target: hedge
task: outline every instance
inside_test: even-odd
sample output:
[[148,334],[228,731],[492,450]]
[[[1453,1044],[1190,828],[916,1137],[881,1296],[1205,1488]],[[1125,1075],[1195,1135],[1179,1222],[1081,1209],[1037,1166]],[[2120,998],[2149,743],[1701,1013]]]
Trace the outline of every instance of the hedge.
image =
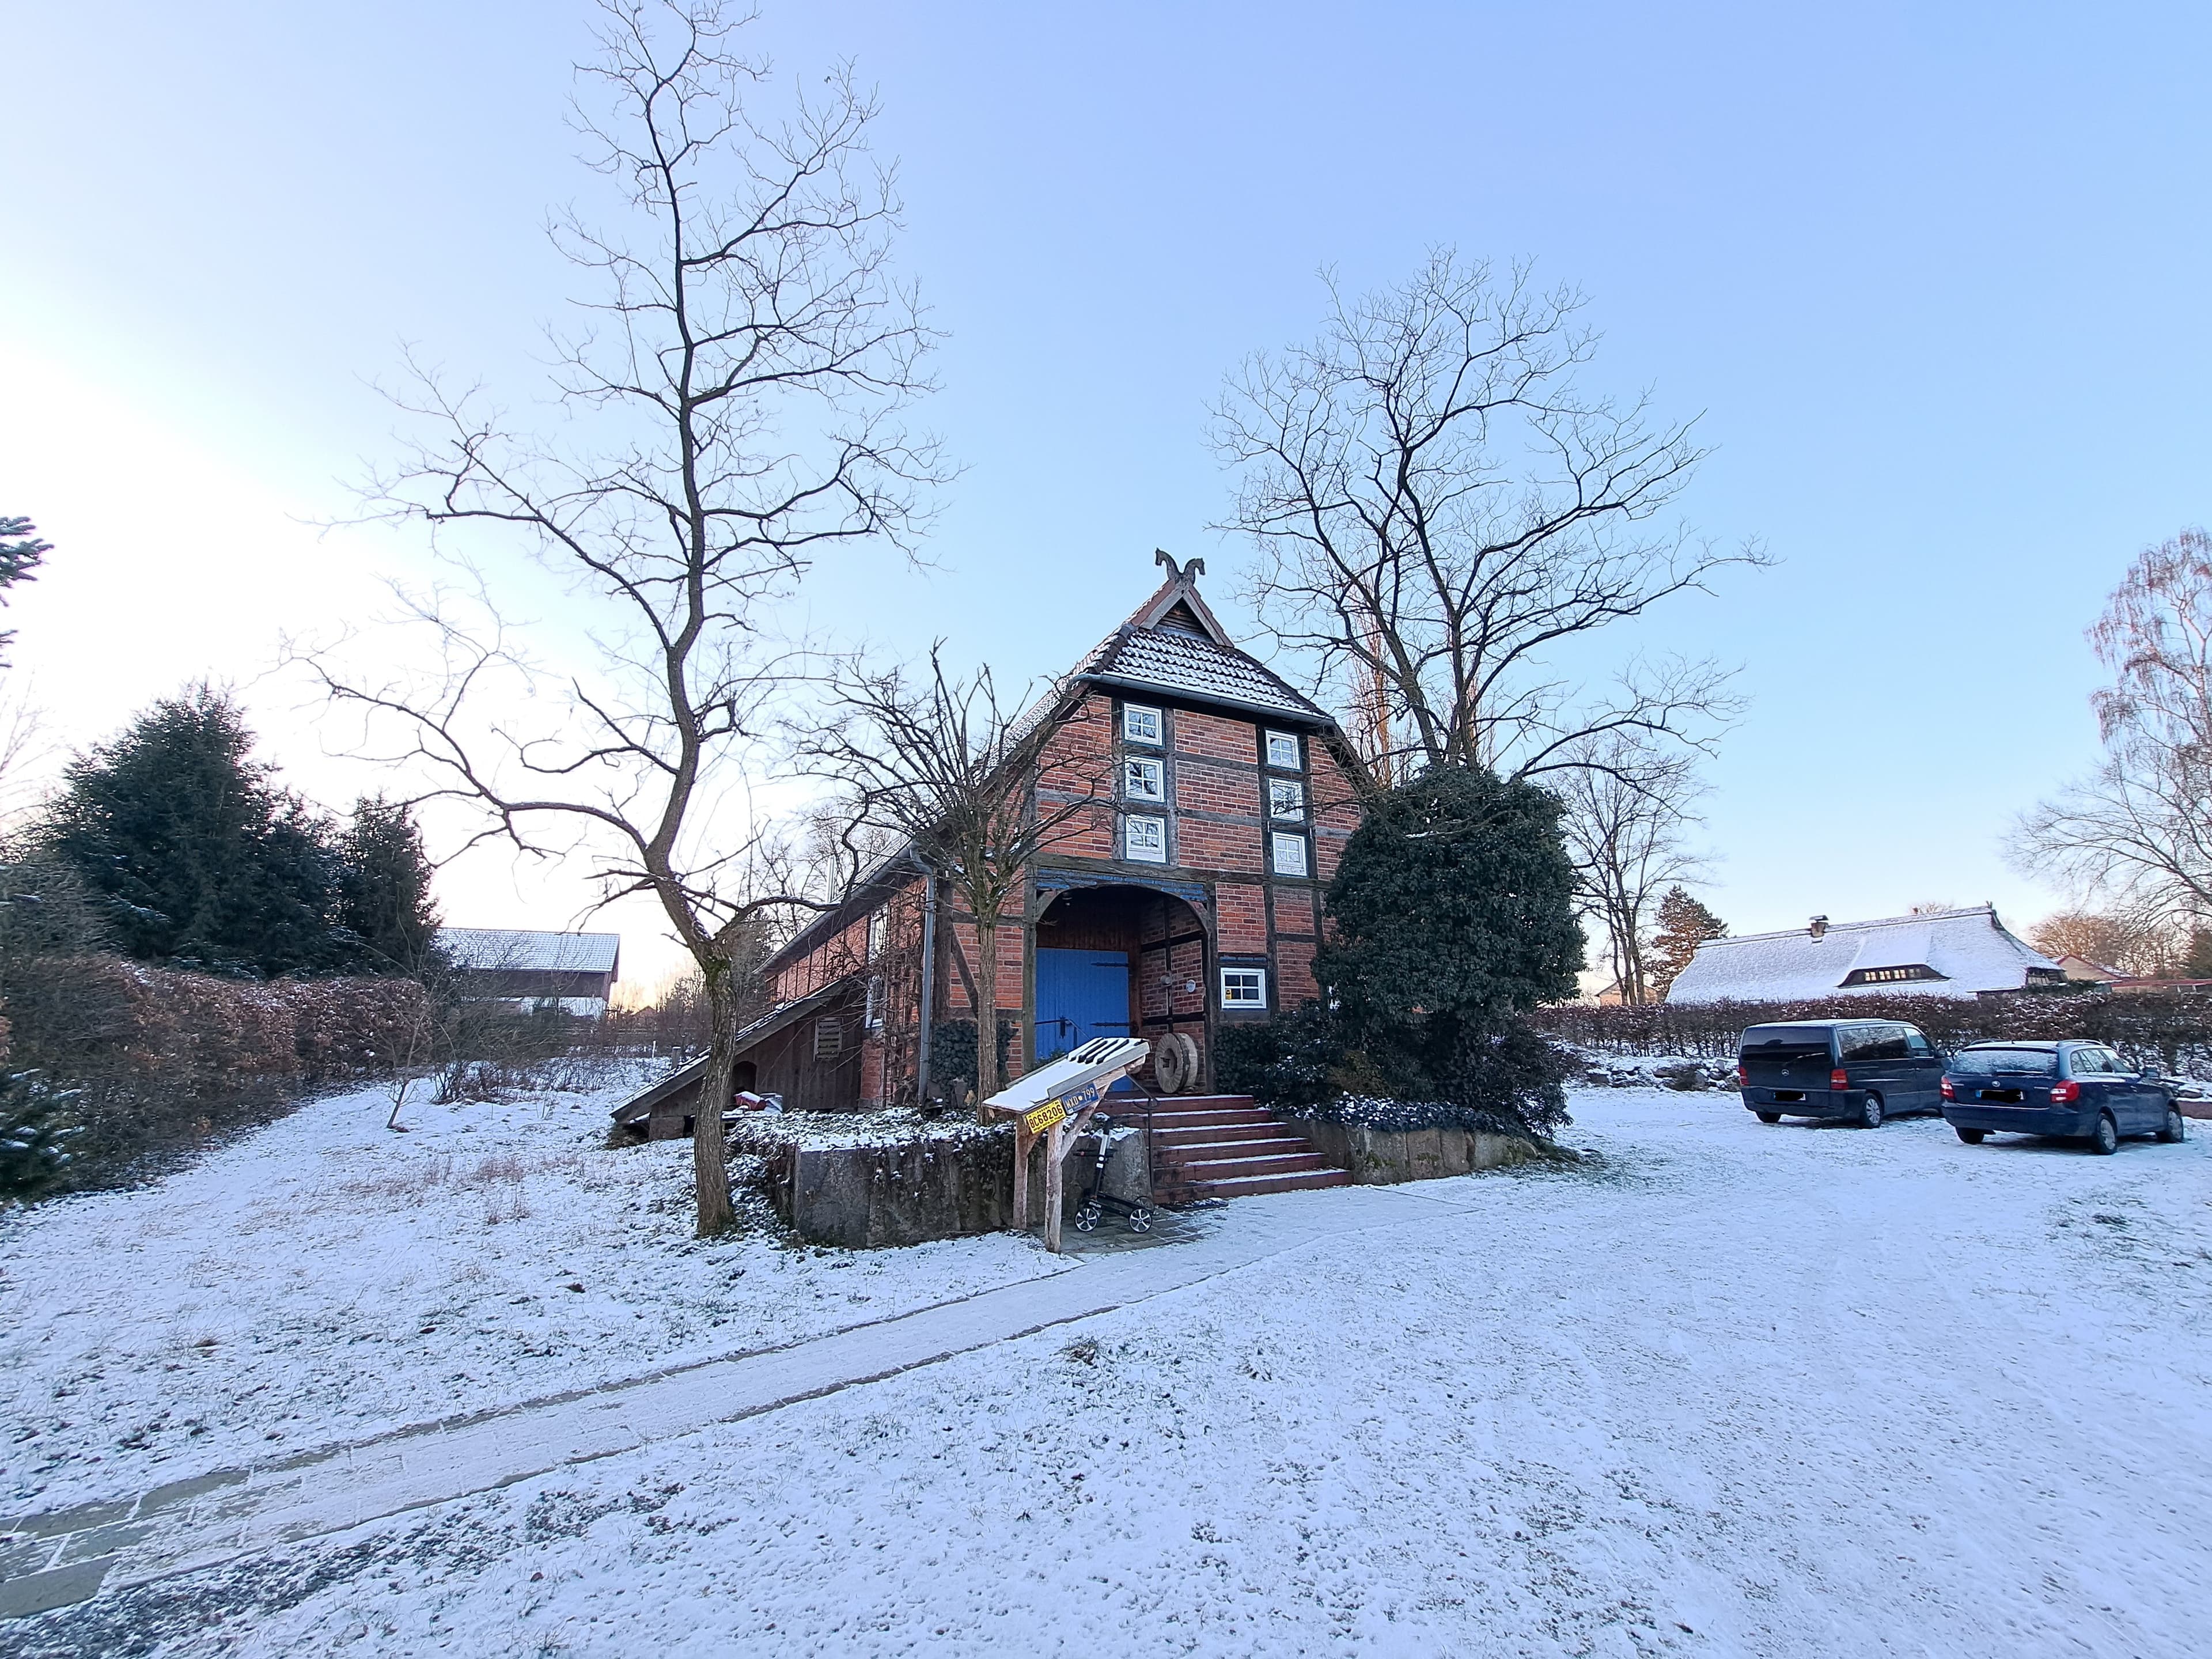
[[1598,1052],[1731,1058],[1743,1029],[1757,1024],[1832,1018],[1868,1018],[1910,1021],[1946,1052],[1977,1041],[2081,1039],[2108,1043],[2136,1065],[2154,1064],[2171,1073],[2212,1078],[2212,996],[2201,992],[2033,993],[1969,1000],[1907,995],[1882,995],[1807,1001],[1618,1006],[1564,1003],[1539,1009],[1530,1023],[1562,1041]]

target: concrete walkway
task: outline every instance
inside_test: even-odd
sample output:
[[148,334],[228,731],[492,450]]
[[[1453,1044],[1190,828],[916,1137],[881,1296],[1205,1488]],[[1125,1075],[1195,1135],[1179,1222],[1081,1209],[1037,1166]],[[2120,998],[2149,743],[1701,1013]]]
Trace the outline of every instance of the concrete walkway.
[[1333,1236],[1419,1222],[1474,1202],[1463,1182],[1435,1182],[1412,1188],[1354,1188],[1243,1201],[1209,1216],[1178,1218],[1193,1237],[1156,1249],[1121,1249],[1110,1219],[1093,1253],[1071,1232],[1073,1269],[779,1348],[717,1359],[259,1468],[210,1472],[121,1501],[11,1519],[0,1539],[0,1618],[17,1618],[83,1601],[100,1592],[204,1568],[453,1499],[842,1390],[1170,1293]]

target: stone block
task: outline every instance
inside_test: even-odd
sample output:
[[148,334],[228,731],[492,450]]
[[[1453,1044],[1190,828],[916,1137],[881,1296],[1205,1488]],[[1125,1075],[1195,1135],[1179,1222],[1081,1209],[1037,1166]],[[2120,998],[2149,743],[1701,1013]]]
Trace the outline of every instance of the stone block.
[[96,1594],[113,1564],[112,1558],[78,1563],[0,1582],[0,1620],[23,1618],[88,1600]]

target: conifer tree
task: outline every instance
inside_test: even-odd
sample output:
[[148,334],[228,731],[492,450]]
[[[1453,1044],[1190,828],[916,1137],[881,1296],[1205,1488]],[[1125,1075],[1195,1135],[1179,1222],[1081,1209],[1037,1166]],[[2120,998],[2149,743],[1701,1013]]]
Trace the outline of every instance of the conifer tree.
[[313,807],[274,783],[274,766],[249,758],[252,737],[228,696],[202,685],[155,705],[118,738],[74,760],[38,837],[47,854],[76,871],[95,898],[118,945],[131,956],[227,974],[261,976],[337,969],[352,955],[350,942],[335,927],[339,869],[328,825]]
[[[5,590],[18,583],[32,580],[46,553],[52,550],[52,545],[36,537],[35,526],[28,518],[0,515],[0,605],[5,605]],[[0,631],[0,653],[3,653],[14,637],[13,630]],[[4,656],[0,656],[0,667],[5,666]]]
[[77,1092],[54,1089],[33,1071],[0,1072],[0,1204],[27,1202],[50,1189],[60,1178],[70,1158],[67,1143],[77,1132],[69,1115]]
[[1577,878],[1559,831],[1560,803],[1547,791],[1475,768],[1444,765],[1370,799],[1327,896],[1336,933],[1316,964],[1339,1002],[1345,1036],[1401,1097],[1439,1099],[1516,1119],[1540,1134],[1565,1120],[1557,1052],[1527,1027],[1522,1017],[1539,1004],[1572,996],[1584,944],[1573,912]]
[[1656,928],[1648,947],[1646,961],[1651,991],[1655,999],[1664,1001],[1672,983],[1686,967],[1701,943],[1727,936],[1728,926],[1704,904],[1677,884],[1666,892],[1656,910]]
[[357,800],[350,823],[338,837],[339,874],[337,922],[358,941],[359,967],[367,973],[420,975],[429,960],[440,921],[430,892],[434,869],[410,809],[377,797]]

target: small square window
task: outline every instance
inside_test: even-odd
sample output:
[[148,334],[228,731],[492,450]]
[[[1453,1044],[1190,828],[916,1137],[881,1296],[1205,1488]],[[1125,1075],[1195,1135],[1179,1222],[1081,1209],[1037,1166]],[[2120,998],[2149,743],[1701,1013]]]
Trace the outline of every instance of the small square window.
[[1164,864],[1168,858],[1165,820],[1160,817],[1131,815],[1124,818],[1124,857],[1133,860]]
[[1125,704],[1123,711],[1123,731],[1125,740],[1158,745],[1163,741],[1161,712],[1158,708]]
[[1163,762],[1155,759],[1130,758],[1125,761],[1125,797],[1131,800],[1161,802],[1164,800]]
[[1267,766],[1276,769],[1296,771],[1302,770],[1300,740],[1296,735],[1269,732],[1266,735]]
[[1304,799],[1303,784],[1292,781],[1270,780],[1267,784],[1270,817],[1280,819],[1297,819],[1304,817]]
[[1224,1010],[1263,1010],[1266,1006],[1266,972],[1263,969],[1224,967],[1221,970],[1221,1005]]
[[825,1018],[817,1022],[813,1029],[813,1054],[816,1059],[835,1057],[843,1052],[843,1031],[841,1020],[835,1018]]
[[1309,875],[1306,841],[1303,836],[1279,831],[1272,835],[1273,868],[1278,874],[1298,877]]

